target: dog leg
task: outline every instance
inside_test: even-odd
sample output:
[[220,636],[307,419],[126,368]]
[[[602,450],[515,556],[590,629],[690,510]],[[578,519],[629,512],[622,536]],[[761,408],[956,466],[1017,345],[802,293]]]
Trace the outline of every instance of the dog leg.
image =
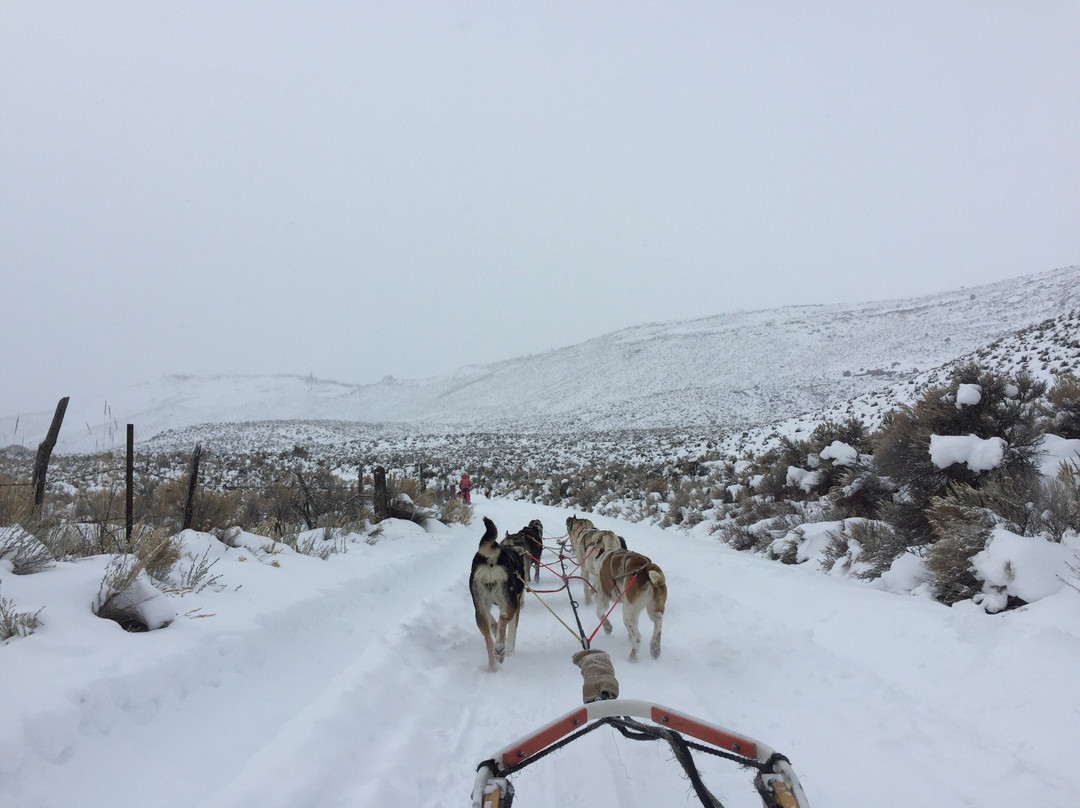
[[613,626],[606,616],[610,603],[610,599],[602,589],[598,589],[597,593],[596,612],[598,619],[603,620],[603,627],[605,634],[610,635],[613,630]]
[[500,664],[504,661],[506,649],[506,632],[508,617],[506,613],[501,613],[498,621],[497,634],[494,650],[495,656]]
[[477,610],[475,615],[476,619],[476,623],[485,641],[488,660],[488,670],[492,671],[496,670],[496,658],[495,647],[492,636],[491,618],[489,613]]
[[641,635],[638,625],[638,620],[640,611],[640,607],[635,607],[634,605],[624,601],[623,616],[623,621],[628,633],[631,645],[630,661],[637,661],[641,639]]
[[507,621],[507,630],[506,653],[512,656],[515,652],[516,644],[516,634],[521,611],[519,607],[512,610],[512,614]]
[[583,566],[580,571],[580,572],[584,585],[584,602],[587,606],[592,602],[593,588],[590,579],[589,573],[585,571]]
[[651,604],[647,608],[647,612],[654,625],[653,633],[650,645],[651,656],[655,659],[659,658],[661,651],[661,637],[663,617],[663,611],[657,611]]

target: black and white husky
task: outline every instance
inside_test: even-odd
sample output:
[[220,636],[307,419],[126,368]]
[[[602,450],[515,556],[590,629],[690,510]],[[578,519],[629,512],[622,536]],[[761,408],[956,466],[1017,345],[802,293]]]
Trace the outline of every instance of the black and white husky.
[[533,519],[524,527],[515,534],[508,533],[501,543],[505,546],[509,545],[515,549],[522,555],[526,572],[525,579],[529,580],[531,570],[532,580],[539,581],[540,574],[541,558],[543,550],[543,526],[539,519]]
[[[524,591],[525,566],[521,554],[510,547],[499,545],[497,528],[489,518],[484,517],[485,531],[472,562],[469,585],[474,606],[476,623],[485,641],[488,658],[488,670],[495,671],[497,662],[502,664],[505,653],[514,653],[517,627]],[[498,617],[493,619],[492,608],[498,608]]]

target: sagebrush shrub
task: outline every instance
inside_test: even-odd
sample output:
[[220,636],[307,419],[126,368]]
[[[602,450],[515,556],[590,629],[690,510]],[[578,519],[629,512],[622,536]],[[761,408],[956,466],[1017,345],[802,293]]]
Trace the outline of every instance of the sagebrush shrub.
[[[932,499],[942,495],[950,485],[961,484],[977,489],[991,478],[990,473],[973,471],[961,462],[940,469],[932,462],[929,450],[931,435],[973,435],[982,439],[1000,437],[1006,441],[1007,449],[1002,463],[994,474],[1027,477],[1032,471],[1039,441],[1037,402],[1046,386],[1023,373],[1013,380],[980,369],[976,364],[957,368],[948,386],[931,388],[913,405],[901,407],[886,418],[874,447],[874,469],[894,483],[900,495],[890,513],[896,520],[894,525],[912,545],[930,544],[935,539],[931,523],[924,515]],[[978,403],[960,404],[958,395],[961,384],[978,384],[981,391]]]
[[856,576],[867,581],[881,577],[907,549],[902,536],[889,524],[878,520],[864,519],[850,521],[848,528],[850,538],[859,544],[860,550],[857,561],[871,565],[867,568],[858,572]]
[[867,468],[854,467],[848,469],[829,493],[834,509],[834,518],[845,518],[856,517],[868,519],[878,519],[884,506],[891,501],[895,489],[891,482]]
[[725,521],[718,525],[715,532],[719,534],[720,539],[737,551],[763,550],[772,540],[772,536],[761,530],[755,530],[748,526],[740,524],[734,521]]
[[1080,439],[1080,380],[1071,371],[1057,376],[1047,395],[1044,407],[1044,413],[1048,420],[1047,431],[1068,439]]
[[937,599],[948,606],[979,594],[981,586],[973,571],[971,560],[974,555],[984,549],[994,526],[994,516],[984,509],[963,504],[950,497],[935,498],[926,514],[938,539],[926,551],[926,562]]
[[1069,531],[1080,532],[1080,465],[1073,463],[1062,468],[1055,479],[1044,482],[1034,503],[1033,510],[1040,523],[1053,541],[1060,542]]

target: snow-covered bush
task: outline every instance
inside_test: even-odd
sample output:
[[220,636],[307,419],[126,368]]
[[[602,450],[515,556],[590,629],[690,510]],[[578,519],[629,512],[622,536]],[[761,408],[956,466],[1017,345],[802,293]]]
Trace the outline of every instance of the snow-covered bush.
[[142,631],[155,630],[169,625],[177,615],[165,595],[152,584],[142,561],[133,555],[116,555],[110,561],[100,584],[98,594],[93,605],[93,612],[99,617],[114,621],[127,631]]
[[870,467],[856,466],[848,469],[838,483],[831,490],[829,495],[833,506],[833,518],[840,519],[855,517],[870,519],[879,518],[885,505],[891,502],[895,487],[892,483],[878,474]]
[[[893,480],[900,494],[889,516],[910,545],[931,544],[936,538],[926,512],[933,498],[943,496],[950,485],[960,483],[976,489],[990,479],[991,473],[1030,477],[1040,438],[1036,406],[1039,398],[1045,391],[1045,385],[1023,374],[1013,379],[985,371],[971,363],[956,369],[948,386],[931,388],[913,405],[902,407],[888,416],[874,446],[874,466],[878,473]],[[966,441],[1004,441],[999,462],[992,468],[968,462],[944,462],[943,457],[932,455],[931,448],[935,436],[965,436]]]
[[891,525],[883,521],[859,518],[853,518],[842,521],[839,529],[832,532],[832,540],[825,551],[822,566],[829,571],[836,562],[845,559],[846,565],[856,577],[865,580],[877,579],[890,569],[895,560],[907,550],[902,539]]
[[1063,581],[1070,577],[1076,558],[1075,551],[1058,543],[1046,541],[1040,538],[1021,536],[1002,527],[996,527],[983,549],[972,557],[971,564],[975,575],[982,584],[982,591],[973,598],[989,612],[998,612],[1015,605],[1036,601],[1053,594],[1059,590]]

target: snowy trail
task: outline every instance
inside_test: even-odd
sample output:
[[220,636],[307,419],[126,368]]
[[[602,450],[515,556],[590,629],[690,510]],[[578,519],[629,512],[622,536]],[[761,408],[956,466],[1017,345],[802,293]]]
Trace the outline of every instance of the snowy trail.
[[[159,683],[120,679],[83,711],[77,738],[53,760],[27,762],[17,787],[0,786],[2,808],[52,808],[116,804],[115,779],[97,776],[120,765],[129,770],[122,801],[142,808],[413,805],[426,807],[467,805],[477,763],[502,747],[581,704],[581,677],[569,658],[581,646],[531,595],[521,618],[517,650],[494,674],[488,672],[465,581],[484,515],[491,516],[502,532],[541,517],[548,536],[562,535],[569,512],[520,502],[480,501],[473,526],[432,534],[417,532],[356,549],[319,569],[348,562],[335,579],[297,595],[291,606],[260,618],[257,630],[215,633],[213,641],[189,646]],[[1034,608],[995,617],[899,596],[735,552],[713,539],[596,517],[598,525],[615,529],[665,569],[670,592],[661,659],[627,662],[629,644],[619,619],[611,636],[598,635],[593,645],[611,653],[624,697],[663,704],[763,741],[789,757],[815,806],[860,806],[870,793],[883,808],[955,804],[992,808],[1030,804],[1067,808],[1080,802],[1080,779],[1068,758],[1080,744],[1080,713],[1070,672],[1080,669],[1080,642]],[[697,803],[666,746],[632,741],[604,727],[513,777],[520,805],[648,806]],[[760,805],[744,770],[706,757],[699,761],[707,783],[729,808]],[[544,598],[571,626],[573,622],[565,592]],[[587,632],[597,623],[590,606],[580,612]],[[1031,663],[1053,648],[1053,668]],[[556,584],[554,574],[544,571],[540,586]]]
[[[1043,790],[1056,804],[1068,805],[1076,787],[1051,765],[1035,765],[1002,748],[1000,734],[963,711],[949,708],[957,693],[932,698],[941,680],[932,658],[904,667],[894,658],[881,670],[846,638],[863,621],[872,634],[891,630],[897,610],[908,612],[909,628],[953,640],[953,613],[931,603],[907,603],[894,596],[768,564],[728,551],[713,541],[673,536],[648,527],[612,524],[667,569],[672,592],[664,653],[659,661],[626,662],[627,641],[619,623],[611,637],[598,636],[594,645],[611,651],[624,695],[680,708],[759,738],[789,755],[819,804],[856,805],[883,783],[875,781],[884,761],[896,774],[882,805],[971,803],[970,784],[993,773],[1001,782],[1002,806]],[[467,542],[447,553],[443,585],[418,604],[401,603],[402,623],[325,695],[302,729],[283,727],[276,744],[209,806],[306,804],[332,806],[403,804],[436,806],[460,804],[466,799],[474,768],[480,758],[579,704],[581,678],[569,658],[576,649],[574,638],[531,598],[522,619],[517,653],[494,676],[483,670],[483,656],[463,579],[474,548]],[[688,786],[665,748],[627,741],[603,729],[515,777],[521,804],[563,803],[641,806],[688,794]],[[540,512],[550,534],[560,534],[565,514],[519,503],[486,503],[477,510],[513,530]],[[744,771],[703,760],[710,782],[728,805],[757,805]],[[270,776],[311,748],[317,761],[300,766],[304,780],[290,779],[285,789]],[[551,607],[572,623],[565,596],[547,595]],[[815,597],[821,588],[845,590],[847,601]],[[716,688],[701,689],[702,668],[715,672]],[[359,731],[371,732],[359,755],[351,742]],[[596,621],[587,607],[581,615],[588,632]],[[802,603],[802,613],[792,614],[792,600]],[[706,559],[712,575],[699,574]],[[989,628],[985,616],[970,616]]]

